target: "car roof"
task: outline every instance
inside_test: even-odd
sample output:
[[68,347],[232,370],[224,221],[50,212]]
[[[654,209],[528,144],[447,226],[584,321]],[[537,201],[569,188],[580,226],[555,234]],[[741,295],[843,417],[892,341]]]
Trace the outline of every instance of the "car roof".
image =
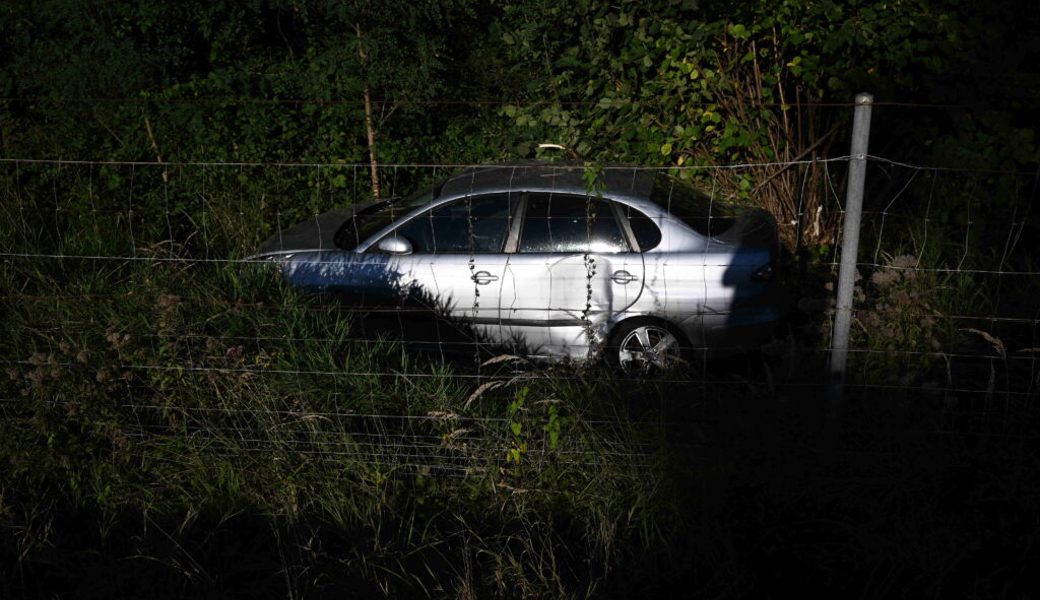
[[[507,191],[552,191],[584,194],[591,190],[584,176],[588,165],[577,162],[521,161],[468,168],[446,180],[435,195],[455,197],[473,194]],[[654,176],[652,171],[645,171],[633,165],[599,165],[598,184],[594,190],[609,196],[648,197],[653,186]]]

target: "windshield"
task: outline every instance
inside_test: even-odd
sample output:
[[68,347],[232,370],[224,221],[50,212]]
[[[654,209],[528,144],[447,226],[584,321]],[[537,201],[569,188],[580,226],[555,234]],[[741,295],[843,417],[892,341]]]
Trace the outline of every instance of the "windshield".
[[713,237],[720,235],[731,228],[735,222],[738,208],[712,198],[688,183],[666,174],[659,174],[655,179],[650,199],[702,235]]
[[427,190],[402,199],[394,199],[379,201],[358,208],[354,215],[345,222],[336,233],[334,241],[339,248],[346,250],[353,250],[363,242],[385,227],[414,209],[429,203],[433,200],[433,191]]

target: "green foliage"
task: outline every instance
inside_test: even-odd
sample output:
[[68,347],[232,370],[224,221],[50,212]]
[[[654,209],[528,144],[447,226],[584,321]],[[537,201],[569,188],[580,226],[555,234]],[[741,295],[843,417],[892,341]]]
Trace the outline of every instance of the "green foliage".
[[[453,0],[385,3],[280,0],[86,3],[54,0],[0,8],[0,139],[3,157],[153,162],[157,165],[0,166],[0,275],[5,371],[0,439],[0,521],[27,553],[47,547],[53,507],[155,518],[190,529],[198,514],[220,521],[245,512],[292,524],[331,523],[358,544],[356,554],[335,563],[351,576],[402,596],[428,584],[424,574],[458,561],[459,595],[590,595],[604,588],[614,567],[688,532],[668,533],[689,511],[673,492],[689,484],[747,475],[734,465],[759,462],[764,452],[711,469],[670,464],[657,429],[628,415],[625,402],[695,394],[692,387],[635,390],[572,368],[507,374],[487,388],[457,376],[464,367],[425,362],[389,340],[357,340],[351,319],[283,288],[270,273],[223,262],[249,255],[269,234],[336,205],[368,199],[370,182],[356,166],[367,158],[362,89],[372,90],[383,162],[455,164],[537,156],[539,142],[562,143],[590,161],[586,182],[595,193],[602,162],[677,167],[718,194],[767,207],[784,227],[805,213],[817,219],[801,235],[817,263],[830,260],[841,174],[806,168],[713,169],[719,163],[784,161],[844,155],[850,108],[851,94],[866,89],[882,101],[958,104],[924,110],[882,106],[876,111],[872,155],[984,171],[965,175],[871,173],[868,209],[906,187],[904,200],[863,235],[870,246],[905,249],[918,263],[892,256],[862,284],[853,368],[870,384],[928,373],[963,333],[942,320],[952,314],[991,314],[1010,299],[1033,311],[1036,282],[1001,287],[997,302],[981,275],[921,273],[906,266],[966,269],[982,264],[1035,273],[1018,245],[1031,190],[1025,178],[986,170],[1035,170],[1037,143],[1030,108],[1030,75],[1010,63],[1028,55],[1035,27],[1010,7],[943,0],[730,3]],[[408,193],[446,174],[443,170],[393,168],[381,173],[390,195]],[[710,530],[719,511],[743,509],[723,482],[715,510],[709,497],[699,529]],[[885,355],[890,350],[921,352],[922,358],[897,363]],[[191,162],[321,163],[205,167]],[[373,432],[401,443],[372,446]],[[780,509],[804,504],[796,493]],[[793,485],[768,479],[760,487]]]
[[[515,390],[508,384],[473,398],[471,386],[449,366],[426,366],[393,343],[358,340],[348,318],[284,289],[266,270],[142,263],[101,278],[72,270],[60,287],[46,275],[15,271],[13,279],[43,278],[33,287],[52,290],[47,299],[25,300],[2,319],[13,338],[5,348],[5,398],[19,399],[0,419],[2,480],[28,499],[42,498],[80,510],[149,515],[160,522],[195,514],[226,520],[244,511],[295,522],[332,522],[345,531],[387,531],[375,536],[420,552],[457,553],[449,540],[461,530],[482,540],[471,550],[485,562],[521,560],[512,543],[519,541],[549,550],[533,523],[552,513],[589,535],[571,548],[595,561],[615,560],[603,549],[612,544],[643,544],[643,532],[671,512],[665,498],[652,498],[662,474],[654,466],[632,464],[647,436],[615,415],[619,428],[607,430],[590,425],[584,411],[601,414],[619,400],[606,383],[589,398],[578,388],[560,388],[553,376],[533,378]],[[506,575],[509,585],[531,585],[533,564]],[[396,570],[395,551],[369,551],[368,560]],[[599,523],[620,521],[631,507],[644,507],[621,528],[605,530]],[[80,284],[87,281],[106,292],[83,303]],[[505,541],[492,535],[501,527],[518,531]],[[479,589],[494,589],[494,578],[488,576]],[[42,540],[26,540],[31,553]],[[543,576],[560,577],[547,564]],[[5,286],[7,297],[20,293]]]
[[[713,171],[711,165],[802,160],[844,154],[851,111],[847,105],[858,91],[871,91],[879,102],[1004,102],[991,85],[968,89],[966,82],[956,95],[941,96],[968,66],[999,59],[979,56],[963,41],[983,35],[995,47],[990,24],[994,18],[1011,26],[1017,16],[1011,11],[928,0],[907,0],[878,5],[871,2],[744,2],[721,7],[678,2],[650,5],[633,1],[614,3],[503,3],[499,26],[490,31],[500,39],[509,63],[525,66],[522,86],[514,84],[510,102],[500,108],[497,115],[508,123],[515,153],[526,154],[537,142],[562,142],[589,160],[695,167],[683,172],[724,197],[760,205],[775,215],[789,246],[831,244],[837,215],[824,174],[780,166],[741,171]],[[1014,123],[1011,110],[985,116],[961,110],[952,128],[944,111],[898,110],[884,110],[876,116],[872,152],[917,163],[982,168],[1026,168],[1036,160],[1035,131]],[[799,228],[790,223],[814,214],[823,227]],[[1013,204],[1022,192],[1000,189],[1001,202]],[[942,139],[937,131],[955,131],[954,139]],[[1018,40],[1010,36],[1003,41],[1010,50]]]
[[[86,167],[76,170],[28,169],[5,180],[6,201],[0,204],[5,251],[113,257],[109,259],[7,259],[0,263],[0,292],[8,301],[0,319],[10,338],[0,351],[4,405],[0,426],[0,522],[11,532],[46,498],[40,519],[49,522],[70,511],[181,524],[180,533],[196,518],[221,522],[246,513],[297,526],[326,522],[365,541],[364,565],[346,566],[351,577],[380,582],[387,572],[408,572],[399,562],[399,548],[416,553],[415,574],[430,572],[445,555],[476,560],[483,575],[473,584],[482,591],[514,586],[575,591],[594,588],[603,577],[593,572],[575,584],[550,564],[527,564],[521,544],[550,553],[566,534],[579,561],[613,564],[612,545],[644,547],[657,521],[674,514],[670,499],[656,494],[664,474],[648,446],[649,432],[617,415],[618,391],[605,379],[591,389],[567,384],[568,376],[535,372],[520,385],[508,375],[489,390],[458,374],[459,365],[429,361],[388,340],[358,338],[351,315],[286,288],[273,271],[251,263],[225,262],[217,256],[241,256],[255,245],[255,224],[299,219],[290,206],[251,208],[249,195],[275,185],[306,192],[334,181],[335,173],[277,178],[227,168],[192,174],[173,167],[165,184],[160,171]],[[13,535],[31,557],[44,552],[48,541],[27,528]],[[570,525],[558,531],[539,524],[547,514]],[[460,533],[473,538],[472,546],[460,550],[453,541]],[[608,429],[589,422],[608,417],[618,425]],[[415,590],[400,580],[385,589]],[[58,204],[46,186],[63,190]],[[154,179],[154,190],[142,182],[146,172]]]
[[524,406],[529,389],[528,387],[522,387],[517,392],[515,399],[509,404],[508,411],[509,417],[508,426],[512,437],[511,446],[507,452],[507,461],[515,463],[519,466],[521,459],[528,449],[528,444],[525,438],[523,428],[519,413],[524,410]]
[[[4,155],[95,158],[153,161],[211,161],[362,162],[367,156],[361,89],[370,87],[376,102],[376,127],[385,141],[379,155],[388,162],[435,162],[430,156],[452,161],[463,152],[483,149],[495,133],[474,126],[469,109],[429,111],[424,102],[467,91],[468,46],[462,40],[478,22],[473,4],[466,2],[389,3],[388,5],[260,1],[243,4],[209,3],[139,4],[116,2],[97,11],[80,10],[74,3],[52,2],[46,8],[7,7],[3,27],[13,51],[0,65],[0,88],[17,100],[5,112]],[[442,145],[436,137],[449,131]]]
[[[500,36],[506,51],[515,62],[527,59],[529,89],[521,91],[532,103],[506,105],[500,113],[534,141],[546,139],[565,143],[590,158],[631,160],[649,164],[673,163],[681,158],[715,163],[739,160],[765,141],[770,123],[791,117],[791,103],[848,102],[855,92],[865,89],[884,99],[913,85],[920,77],[941,77],[965,62],[960,42],[978,23],[966,18],[973,12],[956,4],[921,1],[894,2],[882,9],[869,2],[752,2],[708,9],[676,2],[650,7],[638,2],[571,4],[566,3],[504,4]],[[848,118],[828,111],[816,128],[822,134],[835,120]],[[773,106],[747,107],[748,115],[735,114],[733,102],[762,103]]]
[[[73,3],[54,1],[41,8],[9,7],[2,28],[10,53],[0,66],[5,102],[4,148],[7,155],[183,160],[363,162],[367,156],[361,90],[367,85],[374,91],[381,157],[387,162],[474,162],[533,153],[538,142],[563,143],[585,158],[653,165],[699,165],[828,155],[835,135],[847,128],[849,110],[823,104],[849,102],[855,91],[871,90],[878,100],[982,103],[1017,95],[1012,83],[959,77],[963,72],[984,73],[1004,54],[1020,53],[1018,37],[1001,33],[995,23],[1018,27],[1016,12],[1005,8],[929,0],[900,0],[880,6],[870,2],[746,2],[723,7],[676,1],[650,6],[631,0],[615,3],[458,1],[371,4],[258,0],[247,3],[110,4],[97,11],[79,10]],[[1035,132],[1016,124],[1011,112],[966,113],[952,129],[944,119],[889,111],[880,143],[919,159],[970,161],[994,168],[1004,159],[987,154],[1013,152],[1016,166],[1035,160]],[[754,199],[759,180],[725,181],[724,193]],[[957,140],[941,141],[939,131],[956,131]],[[965,40],[980,40],[979,53]]]

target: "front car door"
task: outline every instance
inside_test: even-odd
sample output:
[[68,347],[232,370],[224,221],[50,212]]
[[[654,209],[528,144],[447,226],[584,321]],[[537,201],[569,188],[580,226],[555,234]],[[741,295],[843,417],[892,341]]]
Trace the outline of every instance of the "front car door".
[[[448,201],[415,216],[388,234],[406,239],[413,247],[410,255],[392,255],[391,260],[393,270],[400,274],[401,295],[406,301],[401,308],[402,334],[405,340],[433,341],[446,349],[466,351],[471,345],[497,341],[500,337],[499,316],[499,299],[506,262],[504,248],[519,195],[500,193],[464,197]],[[428,319],[431,311],[439,318]]]

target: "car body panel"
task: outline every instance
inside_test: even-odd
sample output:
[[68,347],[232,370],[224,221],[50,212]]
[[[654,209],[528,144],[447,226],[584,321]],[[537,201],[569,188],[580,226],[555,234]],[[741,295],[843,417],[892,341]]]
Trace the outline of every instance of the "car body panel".
[[[375,202],[353,209],[330,211],[266,241],[259,255],[280,261],[285,280],[304,291],[330,294],[364,310],[398,311],[398,316],[427,310],[466,324],[472,329],[474,341],[508,348],[538,357],[584,359],[597,354],[620,322],[635,317],[653,317],[675,325],[693,348],[711,349],[713,356],[753,348],[767,336],[784,314],[782,296],[775,280],[757,280],[761,268],[776,262],[778,246],[774,220],[762,211],[745,210],[729,220],[718,236],[710,224],[704,234],[650,198],[654,178],[644,172],[611,167],[600,172],[601,185],[592,196],[581,170],[567,165],[526,164],[479,167],[448,178],[430,197],[429,203],[411,207],[349,251],[329,247],[330,231]],[[385,254],[378,250],[379,241],[398,232],[419,216],[453,202],[502,193],[510,194],[510,220],[503,252]],[[525,252],[521,251],[523,208],[533,194],[606,198],[632,246],[625,252]],[[639,248],[623,211],[633,209],[650,220],[659,230],[660,239],[651,249]]]
[[587,254],[514,253],[510,255],[502,290],[501,316],[506,340],[525,340],[527,353],[537,356],[562,356],[580,358],[588,354],[589,349],[603,342],[610,325],[618,321],[639,298],[643,284],[643,259],[639,253]]

